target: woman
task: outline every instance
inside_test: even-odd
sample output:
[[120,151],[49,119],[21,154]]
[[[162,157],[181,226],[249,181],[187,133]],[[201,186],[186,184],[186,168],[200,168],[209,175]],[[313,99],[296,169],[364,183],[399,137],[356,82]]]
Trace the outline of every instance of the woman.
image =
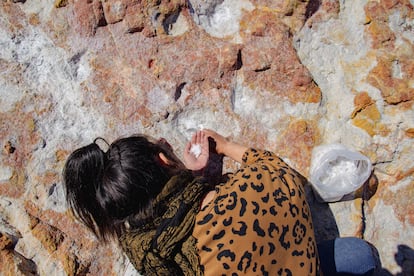
[[[196,132],[185,148],[183,162],[178,159],[165,141],[154,142],[144,136],[135,136],[116,140],[105,153],[94,143],[77,150],[68,158],[64,171],[64,179],[68,203],[80,219],[103,241],[113,237],[118,239],[123,249],[139,272],[148,275],[316,275],[319,265],[311,217],[303,189],[304,178],[271,152],[251,149],[230,141],[210,129]],[[203,177],[196,177],[207,164],[209,157],[209,137],[214,140],[216,152],[241,163],[241,168],[222,183],[212,188]],[[199,156],[194,155],[191,149],[193,145],[201,145],[201,152]]]

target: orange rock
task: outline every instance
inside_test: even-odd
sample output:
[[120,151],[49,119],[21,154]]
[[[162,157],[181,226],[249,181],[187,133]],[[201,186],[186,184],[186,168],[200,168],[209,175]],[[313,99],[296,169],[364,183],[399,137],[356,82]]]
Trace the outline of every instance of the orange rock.
[[108,0],[110,1],[103,1],[102,4],[105,18],[107,23],[110,24],[114,24],[118,22],[122,21],[126,13],[126,10],[127,6],[122,2],[124,1],[114,1]]
[[392,77],[392,57],[388,56],[384,57],[379,57],[378,60],[377,66],[373,68],[369,74],[368,78],[368,82],[379,89],[385,101],[389,104],[397,104],[414,100],[414,88],[410,87],[409,80],[405,79],[397,79]]
[[91,274],[89,270],[91,265],[91,262],[82,260],[70,251],[59,251],[57,257],[60,261],[61,260],[64,269],[66,273],[66,275],[84,275]]
[[320,139],[320,135],[319,130],[317,126],[317,122],[312,120],[305,120],[301,119],[299,120],[295,120],[290,123],[288,127],[281,136],[276,148],[277,148],[280,155],[288,157],[291,160],[295,162],[295,166],[301,173],[305,174],[305,172],[309,169],[311,153],[314,147],[318,144]]
[[94,13],[94,8],[90,1],[74,1],[74,14],[76,18],[77,23],[78,24],[74,26],[79,34],[81,34],[85,36],[91,36],[95,35],[96,30],[98,26],[98,21]]
[[35,237],[42,243],[43,247],[47,249],[47,251],[51,254],[57,250],[60,245],[63,241],[65,237],[64,233],[55,227],[51,225],[46,224],[43,222],[38,222],[32,230],[32,233],[34,237]]
[[[401,62],[402,73],[403,71],[404,73],[404,74],[409,80],[411,75],[411,81],[413,81],[414,83],[413,75],[414,77],[414,60],[413,58],[405,57]],[[414,52],[414,45],[411,50],[411,52]]]
[[13,255],[13,251],[5,250],[0,250],[0,274],[3,275],[7,276],[11,276],[15,275],[15,270],[16,272],[17,265],[15,262],[14,256]]
[[36,26],[40,24],[39,16],[36,14],[32,14],[29,19],[30,24],[34,26]]
[[408,223],[414,226],[414,205],[412,204],[412,200],[414,197],[414,180],[409,183],[401,188],[396,192],[392,192],[388,191],[387,193],[383,193],[382,198],[387,205],[391,205],[397,218],[403,223]]
[[392,47],[395,39],[395,35],[389,27],[389,26],[384,23],[386,22],[371,21],[368,27],[368,31],[372,38],[372,40],[373,48]]
[[9,181],[1,185],[0,186],[0,195],[2,195],[14,198],[19,198],[24,192],[25,184],[27,179],[27,175],[23,169],[15,169],[13,172],[12,176]]
[[65,161],[69,154],[70,153],[66,150],[57,150],[55,153],[57,163],[58,162]]
[[68,4],[68,0],[55,0],[55,4],[54,2],[56,8],[59,8],[64,7]]
[[34,178],[40,184],[47,186],[49,186],[53,184],[58,182],[60,179],[60,173],[54,170],[49,170],[44,173],[40,175],[35,175]]
[[354,101],[355,108],[351,115],[351,118],[353,118],[362,110],[371,105],[375,103],[372,99],[368,94],[367,92],[362,92],[358,94],[355,96]]
[[290,36],[290,28],[270,9],[257,9],[250,13],[246,13],[240,24],[241,28],[241,34],[245,41],[241,51],[242,66],[238,72],[244,76],[244,82],[251,87],[252,90],[263,90],[270,91],[277,96],[288,99],[291,103],[308,102],[314,103],[320,101],[321,97],[321,91],[313,81],[311,76],[307,69],[301,64],[292,43]]
[[405,131],[405,132],[408,137],[413,138],[414,138],[414,128],[410,128]]
[[388,9],[388,10],[392,8],[398,4],[399,0],[381,0],[381,4],[386,8],[384,9]]
[[127,9],[126,14],[124,19],[127,26],[127,32],[132,33],[136,32],[140,32],[144,29],[145,25],[145,17],[142,10],[141,5],[136,4],[136,5],[129,6]]
[[229,44],[230,45],[225,45],[220,53],[220,59],[219,61],[220,65],[220,69],[226,72],[240,69],[241,64],[238,64],[241,62],[240,58],[241,52],[241,48],[239,45],[235,45]]
[[388,128],[385,125],[381,124],[381,114],[377,108],[376,104],[371,104],[362,109],[356,108],[351,116],[353,116],[352,123],[356,126],[360,128],[365,130],[370,136],[379,135],[386,136],[389,132]]
[[12,238],[8,235],[0,232],[0,251],[6,249],[13,249],[14,245]]
[[377,1],[370,1],[364,6],[366,16],[371,20],[368,21],[377,21],[386,22],[388,19],[388,14],[383,5]]

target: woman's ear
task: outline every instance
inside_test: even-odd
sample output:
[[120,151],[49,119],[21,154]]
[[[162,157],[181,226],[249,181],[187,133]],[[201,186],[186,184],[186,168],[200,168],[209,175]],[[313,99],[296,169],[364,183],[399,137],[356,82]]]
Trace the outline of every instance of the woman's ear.
[[164,154],[165,153],[160,152],[158,156],[159,156],[159,158],[163,165],[170,165],[170,161],[169,160]]

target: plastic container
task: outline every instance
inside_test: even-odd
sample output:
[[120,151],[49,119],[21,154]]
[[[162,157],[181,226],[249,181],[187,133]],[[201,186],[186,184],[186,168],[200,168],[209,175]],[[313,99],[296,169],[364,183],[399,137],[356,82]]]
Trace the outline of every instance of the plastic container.
[[351,150],[340,144],[329,144],[315,147],[312,153],[312,157],[310,171],[310,182],[322,201],[329,202],[333,202],[341,200],[342,197],[359,189],[367,180],[371,174],[372,170],[372,164],[368,158],[358,152]]

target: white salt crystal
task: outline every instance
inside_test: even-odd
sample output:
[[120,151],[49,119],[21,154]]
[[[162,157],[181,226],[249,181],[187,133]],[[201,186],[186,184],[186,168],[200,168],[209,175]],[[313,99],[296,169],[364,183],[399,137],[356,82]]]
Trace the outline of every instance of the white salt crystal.
[[201,154],[201,145],[197,144],[192,144],[191,148],[190,149],[190,153],[192,153],[197,159]]
[[6,181],[11,179],[13,175],[13,172],[11,168],[9,167],[5,167],[1,166],[0,169],[0,181]]

